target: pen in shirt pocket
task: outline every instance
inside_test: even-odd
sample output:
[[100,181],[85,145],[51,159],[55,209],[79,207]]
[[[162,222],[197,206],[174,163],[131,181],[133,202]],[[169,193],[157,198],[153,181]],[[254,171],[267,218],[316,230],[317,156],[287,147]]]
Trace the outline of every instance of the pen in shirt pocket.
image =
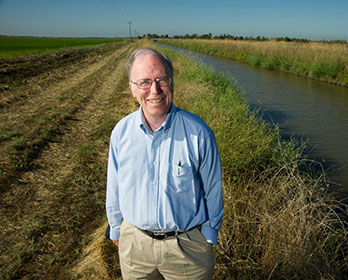
[[178,175],[180,175],[181,162],[179,159],[178,166]]

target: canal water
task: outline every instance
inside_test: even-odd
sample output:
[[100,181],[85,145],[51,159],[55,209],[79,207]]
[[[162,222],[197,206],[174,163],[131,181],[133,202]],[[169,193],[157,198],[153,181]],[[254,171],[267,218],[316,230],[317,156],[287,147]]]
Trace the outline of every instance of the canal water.
[[263,113],[263,118],[279,126],[281,130],[281,135],[286,139],[294,137],[301,141],[308,141],[308,152],[309,157],[321,163],[325,168],[333,190],[339,192],[340,196],[348,197],[348,88],[328,84],[282,72],[264,69],[255,68],[245,64],[226,59],[217,58],[188,51],[161,44],[161,45],[184,52],[198,61],[212,67],[217,71],[226,73],[235,79],[238,86],[244,89],[246,97],[253,108],[261,109]]

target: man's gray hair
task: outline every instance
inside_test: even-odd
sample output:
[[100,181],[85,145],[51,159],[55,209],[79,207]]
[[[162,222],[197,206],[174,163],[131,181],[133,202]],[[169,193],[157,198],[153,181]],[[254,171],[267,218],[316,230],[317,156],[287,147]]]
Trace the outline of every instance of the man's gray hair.
[[131,73],[133,64],[135,60],[139,55],[150,54],[151,54],[158,57],[165,65],[166,67],[167,73],[173,80],[174,69],[171,61],[168,57],[163,54],[152,48],[145,47],[143,48],[139,48],[133,51],[130,55],[127,62],[126,66],[126,70],[128,74],[129,80],[131,80]]

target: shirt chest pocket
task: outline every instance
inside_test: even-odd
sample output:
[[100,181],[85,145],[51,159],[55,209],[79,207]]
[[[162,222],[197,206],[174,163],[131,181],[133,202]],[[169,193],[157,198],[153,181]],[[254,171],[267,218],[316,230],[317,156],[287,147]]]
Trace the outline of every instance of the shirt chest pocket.
[[192,166],[189,165],[185,163],[176,164],[174,163],[168,163],[167,181],[166,182],[168,191],[177,193],[188,192],[192,192],[194,187],[194,172]]

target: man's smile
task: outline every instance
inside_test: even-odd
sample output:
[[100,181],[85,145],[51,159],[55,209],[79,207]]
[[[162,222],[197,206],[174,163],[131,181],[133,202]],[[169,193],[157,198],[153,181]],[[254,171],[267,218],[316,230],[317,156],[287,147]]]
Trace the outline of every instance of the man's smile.
[[164,98],[156,99],[147,99],[147,101],[153,104],[157,104],[165,100],[165,96]]

